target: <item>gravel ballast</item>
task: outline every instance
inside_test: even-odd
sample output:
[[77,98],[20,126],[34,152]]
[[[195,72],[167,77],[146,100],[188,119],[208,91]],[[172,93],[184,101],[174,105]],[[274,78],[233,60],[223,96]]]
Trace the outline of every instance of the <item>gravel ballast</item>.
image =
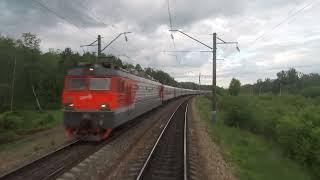
[[196,165],[194,171],[195,172],[193,176],[195,180],[196,179],[227,180],[234,180],[236,179],[233,174],[231,166],[225,160],[222,155],[220,147],[217,145],[209,135],[208,130],[208,126],[205,121],[201,120],[199,115],[197,112],[195,104],[195,98],[193,98],[191,105],[192,111],[189,111],[189,117],[192,117],[191,125],[189,125],[189,133],[192,138],[191,143],[192,143],[191,148],[193,159],[197,159],[195,163]]
[[152,141],[156,138],[155,134],[159,134],[162,128],[179,103],[183,102],[183,98],[175,101],[171,102],[166,105],[162,106],[148,114],[141,117],[139,124],[131,128],[109,143],[101,149],[74,167],[69,171],[63,174],[58,180],[67,179],[81,179],[85,180],[92,179],[126,179],[130,177],[134,177],[130,173],[130,166],[132,169],[132,159],[138,157],[140,152],[144,152],[148,148]]

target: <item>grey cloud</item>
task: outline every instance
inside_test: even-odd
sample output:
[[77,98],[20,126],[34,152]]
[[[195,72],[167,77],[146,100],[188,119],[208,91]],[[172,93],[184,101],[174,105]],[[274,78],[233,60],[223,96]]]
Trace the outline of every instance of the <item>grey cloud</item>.
[[[14,34],[18,34],[22,32],[35,32],[40,33],[50,28],[57,28],[59,22],[64,22],[63,18],[64,19],[69,22],[72,22],[75,26],[80,28],[95,27],[107,26],[107,25],[98,21],[87,13],[85,6],[81,4],[82,2],[78,0],[72,1],[57,0],[53,1],[35,0],[4,0],[0,2],[1,11],[0,21],[2,25],[1,30],[7,32]],[[54,11],[54,13],[44,7],[45,6]],[[43,4],[44,6],[40,5]],[[56,13],[57,15],[53,14]]]
[[[164,70],[177,77],[184,75],[188,72],[195,74],[200,72],[211,74],[211,53],[175,53],[179,56],[178,61],[173,55],[166,55],[162,50],[174,50],[168,29],[169,21],[167,11],[167,0],[157,1],[143,0],[139,1],[127,0],[74,0],[70,1],[58,0],[42,0],[47,6],[51,8],[61,16],[65,17],[81,29],[76,28],[42,8],[31,0],[2,0],[0,4],[0,32],[16,35],[25,32],[38,33],[42,40],[43,50],[53,47],[62,49],[68,46],[82,52],[78,45],[92,42],[97,34],[102,34],[104,45],[119,33],[125,31],[131,31],[135,33],[128,35],[129,41],[125,42],[121,36],[105,53],[112,53],[127,61]],[[183,0],[170,0],[174,28],[182,29],[210,45],[212,40],[208,33],[217,32],[220,38],[230,41],[239,41],[242,50],[240,54],[236,53],[235,48],[231,46],[218,46],[218,57],[227,59],[218,63],[218,83],[225,85],[231,76],[240,77],[244,82],[250,82],[262,77],[274,77],[274,70],[263,71],[264,68],[287,67],[291,65],[314,64],[318,61],[319,37],[320,28],[315,17],[320,15],[316,9],[312,8],[286,24],[278,30],[270,33],[252,46],[251,42],[261,34],[268,31],[271,27],[278,23],[284,18],[305,3],[303,0],[274,0],[268,1],[262,0],[254,1],[246,0],[236,1],[226,0],[222,1],[214,0],[187,1]],[[174,34],[176,50],[207,50],[202,46],[180,35]],[[318,67],[301,68],[304,72],[313,71],[320,72]],[[300,56],[289,61],[284,58],[288,54],[296,54]],[[130,60],[122,55],[131,56]],[[206,81],[210,84],[210,78]]]

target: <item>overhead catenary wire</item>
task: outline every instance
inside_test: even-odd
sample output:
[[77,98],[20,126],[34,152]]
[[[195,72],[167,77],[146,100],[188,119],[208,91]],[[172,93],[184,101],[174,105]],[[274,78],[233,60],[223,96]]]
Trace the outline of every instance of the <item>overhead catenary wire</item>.
[[92,34],[86,31],[83,27],[79,26],[66,17],[61,15],[58,13],[53,9],[49,7],[40,0],[31,0],[34,2],[44,9],[51,13],[57,17],[63,20],[72,25],[78,29],[82,31],[91,36],[93,36]]
[[87,12],[88,12],[89,17],[93,18],[96,22],[100,23],[108,27],[111,27],[113,29],[117,29],[117,28],[114,24],[110,23],[111,24],[107,24],[98,16],[93,15],[89,9],[85,7],[85,5],[81,3],[78,3],[78,5],[79,5]]
[[85,5],[81,3],[77,3],[77,5],[81,6],[82,10],[83,9],[88,13],[86,14],[97,22],[102,24],[106,26],[111,26],[112,28],[112,25],[107,24],[102,21],[99,17],[93,15],[89,9],[85,7]]
[[[169,22],[170,30],[173,29],[172,15],[170,5],[170,0],[167,0],[167,7]],[[173,49],[176,49],[176,46],[174,37],[171,31],[171,35],[170,33],[171,37],[173,46]],[[175,56],[176,60],[181,64],[181,60],[176,54]]]
[[[39,0],[31,0],[41,7],[54,15],[59,18],[63,20],[80,30],[84,32],[88,35],[92,37],[95,37],[96,39],[95,35],[92,34],[88,32],[82,27],[73,22],[68,17],[61,15],[54,10],[55,9],[51,8],[44,3],[43,1]],[[118,50],[112,47],[109,47],[112,49],[117,52],[119,53],[117,54],[121,54]],[[97,21],[97,22],[104,24],[105,24],[105,23]],[[93,45],[93,43],[97,41],[97,40],[92,43],[89,45]],[[83,48],[82,47],[82,51],[85,52]],[[127,57],[129,57],[128,54]],[[95,19],[97,20],[97,18]],[[88,49],[87,50],[88,52]]]
[[261,35],[256,38],[251,44],[253,45],[258,41],[261,39],[262,39],[267,35],[272,32],[276,29],[278,28],[292,18],[296,16],[304,10],[309,7],[313,4],[313,2],[309,2],[311,3],[308,3],[291,14],[289,15],[284,19],[280,22],[274,26],[269,30],[265,32]]
[[167,5],[168,11],[169,21],[170,29],[173,29],[172,20],[171,13],[170,4],[170,0],[167,0]]
[[[82,27],[73,22],[71,22],[73,21],[67,18],[69,17],[63,16],[58,13],[52,8],[51,8],[45,4],[45,3],[40,0],[31,0],[34,2],[44,9],[51,13],[57,17],[63,20],[72,25],[78,29],[84,32],[90,36],[93,37],[94,37],[96,36],[88,32]],[[98,23],[102,23],[104,24],[106,23],[100,22]],[[92,44],[93,43],[89,44],[92,45]]]
[[[105,24],[99,17],[93,16],[91,13],[91,15],[96,21],[100,23]],[[111,49],[117,52],[118,56],[120,56],[118,55],[122,53],[118,51],[120,50],[115,49],[114,47],[110,46]],[[133,60],[126,54],[125,53],[125,57],[129,58],[127,59]],[[86,10],[89,12],[90,11],[86,8],[85,8],[83,4],[81,6]],[[116,27],[112,25],[111,26],[114,30]],[[128,47],[127,45],[128,45],[129,44],[126,43],[126,47],[128,51]],[[103,40],[100,40],[104,43],[108,43]],[[127,39],[127,38],[125,33],[125,38],[127,43]],[[92,44],[93,43],[89,44],[92,45]],[[109,25],[108,27],[110,27]]]

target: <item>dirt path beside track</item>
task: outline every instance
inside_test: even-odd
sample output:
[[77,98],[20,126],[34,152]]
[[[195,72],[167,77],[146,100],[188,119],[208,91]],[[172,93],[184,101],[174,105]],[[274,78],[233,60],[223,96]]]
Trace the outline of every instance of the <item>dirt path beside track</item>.
[[208,126],[205,121],[201,119],[197,111],[195,103],[195,97],[192,100],[192,109],[190,117],[192,117],[191,126],[189,126],[189,130],[191,134],[192,139],[191,143],[193,143],[192,147],[196,147],[197,152],[195,156],[199,157],[197,162],[199,169],[197,170],[200,174],[200,179],[221,180],[234,180],[236,179],[233,174],[232,169],[228,163],[225,160],[222,155],[221,150],[217,144],[213,140],[210,136],[208,132]]
[[0,175],[6,172],[21,166],[33,160],[37,159],[43,155],[48,153],[66,144],[68,141],[65,135],[64,128],[61,126],[36,133],[28,136],[22,139],[8,144],[4,144],[0,145]]

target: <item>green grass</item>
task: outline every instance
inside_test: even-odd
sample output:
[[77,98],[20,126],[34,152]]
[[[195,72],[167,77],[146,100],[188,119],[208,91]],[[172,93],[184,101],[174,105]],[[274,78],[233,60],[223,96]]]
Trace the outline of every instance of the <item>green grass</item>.
[[7,112],[0,114],[0,144],[4,144],[10,142],[20,139],[27,135],[32,134],[36,132],[55,127],[62,123],[62,110],[53,110],[51,111],[42,112],[32,111],[23,111],[11,112]]
[[31,141],[27,139],[23,139],[22,137],[15,139],[12,141],[7,142],[9,143],[0,144],[0,153],[3,152],[12,152],[16,151],[20,148],[22,148],[31,143],[32,142],[28,142]]
[[222,122],[226,115],[222,112],[218,112],[218,122],[214,124],[210,121],[210,111],[211,105],[210,100],[203,97],[196,97],[196,106],[202,120],[206,121],[209,127],[209,133],[222,148],[224,157],[234,165],[236,170],[236,175],[239,179],[248,180],[271,180],[276,179],[287,180],[307,180],[312,178],[309,171],[296,162],[285,157],[280,148],[274,143],[262,137],[242,129],[229,127],[223,124]]

